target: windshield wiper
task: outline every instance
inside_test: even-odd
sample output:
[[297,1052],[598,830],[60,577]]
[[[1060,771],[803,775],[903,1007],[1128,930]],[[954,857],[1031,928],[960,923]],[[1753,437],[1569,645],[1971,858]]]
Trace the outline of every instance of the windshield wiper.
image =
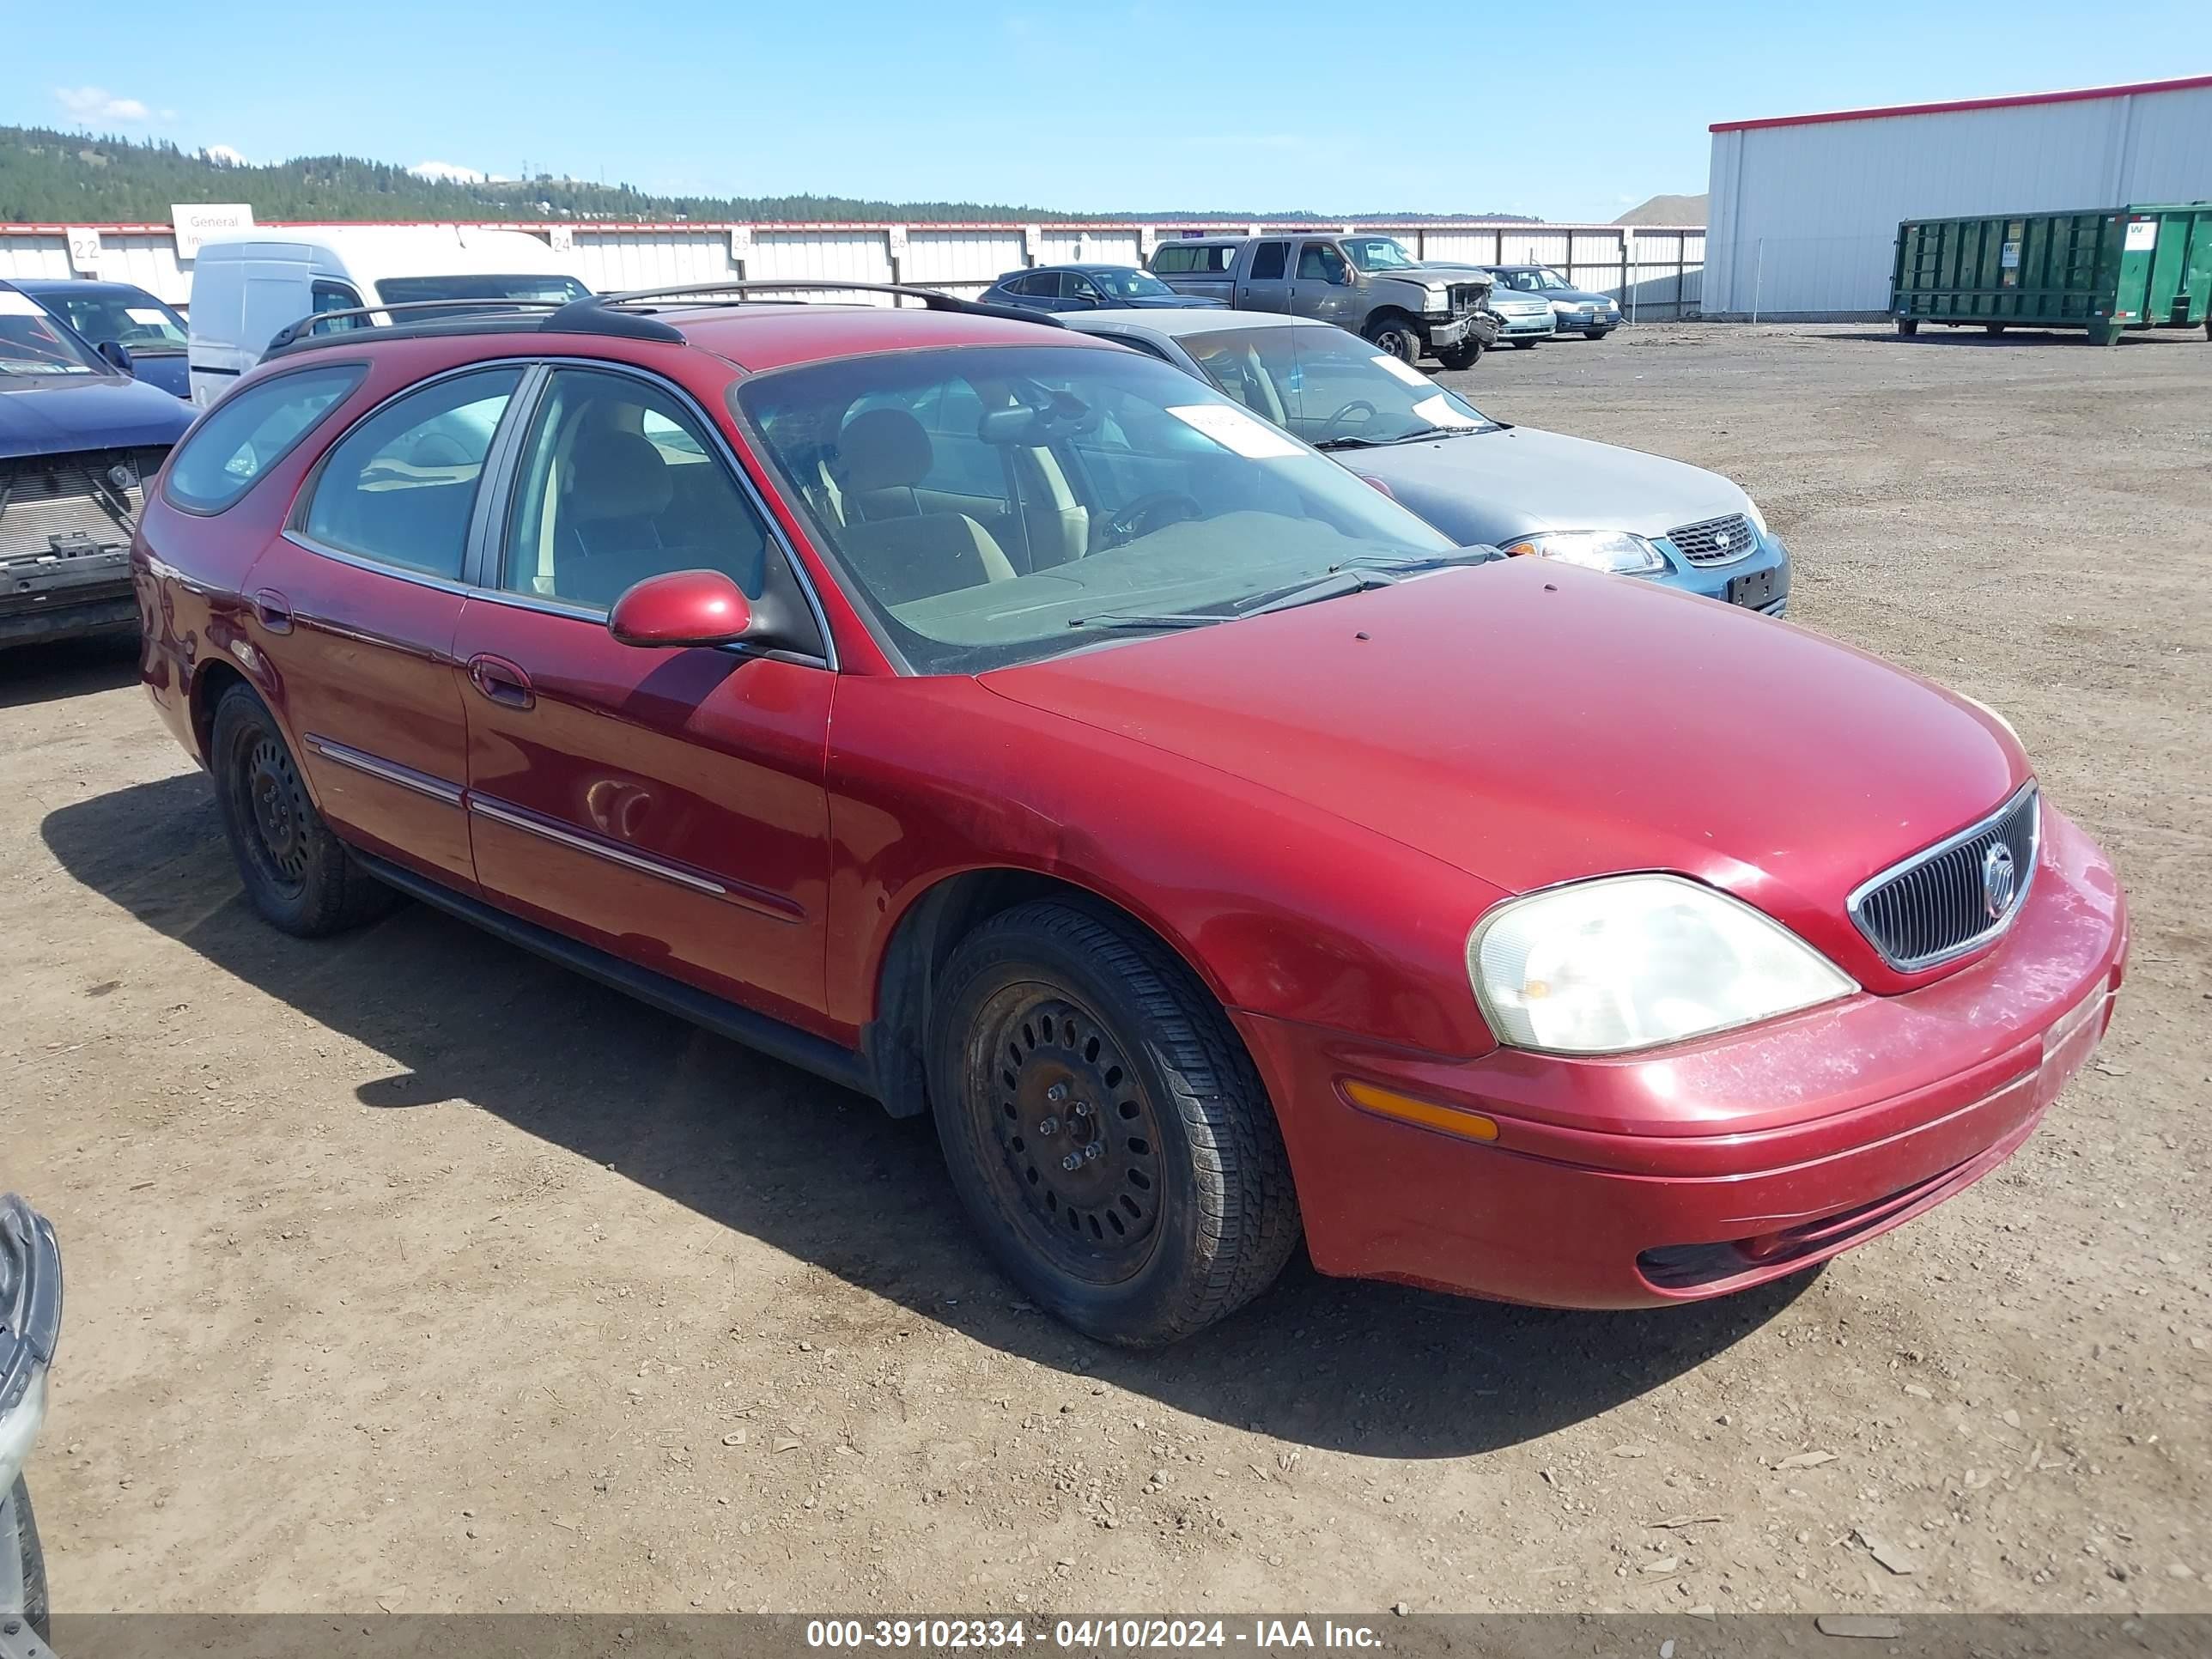
[[1372,438],[1353,435],[1323,440],[1313,444],[1315,448],[1325,452],[1343,449],[1380,447],[1479,433],[1495,428],[1492,427],[1452,425],[1425,428],[1386,438]]
[[1134,613],[1100,613],[1090,616],[1069,618],[1066,625],[1072,629],[1111,629],[1146,630],[1189,628],[1235,620],[1235,617],[1224,614],[1202,613],[1152,614]]
[[1487,544],[1474,544],[1438,554],[1372,556],[1361,556],[1329,567],[1331,574],[1356,569],[1400,572],[1443,568],[1456,564],[1481,564],[1505,556],[1498,549]]
[[1380,568],[1355,562],[1334,568],[1329,574],[1303,585],[1238,613],[1244,617],[1263,615],[1395,584],[1400,578]]

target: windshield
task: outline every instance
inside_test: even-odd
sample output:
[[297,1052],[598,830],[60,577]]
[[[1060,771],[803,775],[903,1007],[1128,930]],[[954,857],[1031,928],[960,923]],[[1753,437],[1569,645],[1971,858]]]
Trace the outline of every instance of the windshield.
[[570,276],[540,274],[464,274],[385,278],[375,284],[380,301],[387,305],[429,301],[517,299],[563,301],[588,297],[586,287]]
[[1345,441],[1387,443],[1439,432],[1494,429],[1494,424],[1458,396],[1437,386],[1421,373],[1340,328],[1278,325],[1182,336],[1179,342],[1216,387],[1255,413],[1316,446],[1354,445]]
[[80,338],[27,295],[11,289],[0,289],[0,374],[20,376],[43,375],[95,375],[114,372]]
[[1556,272],[1547,268],[1536,267],[1501,270],[1496,273],[1498,281],[1515,289],[1528,292],[1539,292],[1570,289],[1571,285]]
[[1090,270],[1085,273],[1102,289],[1111,297],[1127,299],[1172,296],[1175,291],[1147,272],[1133,269]]
[[176,314],[149,295],[136,292],[122,294],[82,294],[73,291],[50,291],[41,296],[41,303],[62,314],[75,330],[88,342],[118,341],[135,353],[185,349],[186,333]]
[[1112,637],[1115,626],[1217,617],[1362,562],[1389,565],[1454,556],[1445,538],[1355,477],[1179,370],[1134,353],[1065,346],[1008,346],[883,354],[757,374],[738,383],[732,396],[890,638],[922,672],[970,672],[1042,658]]
[[1356,266],[1364,272],[1413,267],[1419,263],[1401,243],[1386,236],[1345,237],[1340,244]]

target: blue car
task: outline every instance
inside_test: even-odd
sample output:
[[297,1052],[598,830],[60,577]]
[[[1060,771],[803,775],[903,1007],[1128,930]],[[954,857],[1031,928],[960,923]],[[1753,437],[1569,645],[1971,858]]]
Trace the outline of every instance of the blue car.
[[130,629],[138,621],[127,556],[144,489],[192,420],[193,410],[176,397],[133,376],[15,285],[0,281],[0,647]]
[[1085,264],[1048,266],[1006,273],[980,296],[985,301],[1054,312],[1109,308],[1161,309],[1224,309],[1222,301],[1181,295],[1146,270],[1119,265]]
[[143,380],[189,401],[185,321],[177,312],[141,288],[123,283],[60,279],[18,279],[14,286],[65,322],[106,356],[111,342],[123,348],[123,356],[112,360]]

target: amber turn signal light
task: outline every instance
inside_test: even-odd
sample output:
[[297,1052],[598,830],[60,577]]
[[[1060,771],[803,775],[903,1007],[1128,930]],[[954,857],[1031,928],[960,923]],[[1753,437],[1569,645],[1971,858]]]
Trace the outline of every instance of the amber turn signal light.
[[1342,1079],[1340,1085],[1346,1097],[1359,1108],[1376,1115],[1483,1143],[1495,1141],[1500,1133],[1497,1122],[1487,1116],[1415,1097],[1358,1079]]

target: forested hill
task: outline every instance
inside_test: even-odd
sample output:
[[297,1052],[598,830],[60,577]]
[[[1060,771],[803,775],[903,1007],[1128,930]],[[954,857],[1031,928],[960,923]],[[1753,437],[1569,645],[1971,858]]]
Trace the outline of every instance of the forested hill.
[[[670,220],[1048,222],[1078,219],[1322,221],[1310,213],[1081,213],[994,204],[877,201],[818,195],[717,198],[650,194],[629,186],[540,175],[527,180],[452,181],[420,177],[402,166],[341,155],[302,157],[268,165],[236,164],[164,143],[145,143],[33,128],[0,126],[0,222],[99,223],[167,222],[174,203],[246,202],[258,220]],[[1448,216],[1373,214],[1365,217],[1409,221]]]

